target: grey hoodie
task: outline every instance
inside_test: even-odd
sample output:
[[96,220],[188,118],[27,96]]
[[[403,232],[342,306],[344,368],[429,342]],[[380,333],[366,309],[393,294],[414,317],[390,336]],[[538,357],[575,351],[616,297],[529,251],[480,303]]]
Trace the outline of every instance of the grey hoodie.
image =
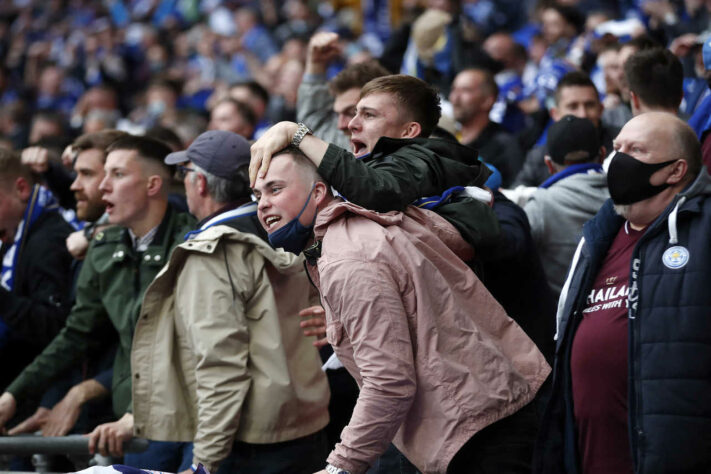
[[595,215],[609,195],[607,187],[606,174],[597,172],[575,174],[562,179],[546,189],[538,189],[524,206],[531,228],[532,235],[538,249],[549,284],[558,297],[566,278],[568,269],[582,232],[583,224]]

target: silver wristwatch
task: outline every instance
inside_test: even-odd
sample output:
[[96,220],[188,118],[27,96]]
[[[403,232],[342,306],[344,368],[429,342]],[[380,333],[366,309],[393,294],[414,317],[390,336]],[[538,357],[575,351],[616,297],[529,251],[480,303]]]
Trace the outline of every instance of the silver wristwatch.
[[326,470],[328,474],[350,474],[350,472],[337,467],[330,464],[326,465]]
[[312,134],[312,131],[302,122],[298,123],[298,128],[291,141],[291,146],[298,148],[300,144],[304,137],[308,134]]

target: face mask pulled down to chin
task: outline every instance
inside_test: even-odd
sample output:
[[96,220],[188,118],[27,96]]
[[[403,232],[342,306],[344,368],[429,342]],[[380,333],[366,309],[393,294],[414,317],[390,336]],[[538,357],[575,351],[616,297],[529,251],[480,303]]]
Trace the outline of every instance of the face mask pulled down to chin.
[[283,226],[272,233],[268,234],[268,239],[271,245],[275,248],[282,248],[286,251],[299,255],[305,248],[312,234],[316,217],[315,214],[310,226],[305,226],[300,223],[299,219],[305,210],[311,198],[312,192],[316,184],[313,185],[304,205],[298,215]]

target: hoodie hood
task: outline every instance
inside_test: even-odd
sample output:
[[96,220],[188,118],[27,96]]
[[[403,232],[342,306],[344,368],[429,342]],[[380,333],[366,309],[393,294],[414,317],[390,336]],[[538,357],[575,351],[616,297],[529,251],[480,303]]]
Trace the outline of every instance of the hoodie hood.
[[354,215],[368,219],[384,227],[393,226],[402,226],[406,218],[412,219],[435,234],[445,245],[463,261],[467,261],[474,257],[474,249],[462,237],[455,227],[434,212],[410,206],[403,212],[392,211],[384,213],[369,210],[349,202],[337,198],[318,213],[315,224],[314,231],[315,240],[322,240],[329,225],[346,215]]

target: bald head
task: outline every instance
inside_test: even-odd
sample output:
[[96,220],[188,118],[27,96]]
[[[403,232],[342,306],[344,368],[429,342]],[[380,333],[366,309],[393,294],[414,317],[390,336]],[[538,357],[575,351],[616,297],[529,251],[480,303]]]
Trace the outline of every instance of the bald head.
[[630,120],[622,129],[614,141],[615,149],[631,155],[643,162],[650,163],[659,163],[674,159],[683,159],[687,164],[687,170],[684,179],[684,183],[694,179],[698,174],[702,166],[700,145],[693,130],[684,122],[672,114],[664,112],[649,112],[637,116]]

